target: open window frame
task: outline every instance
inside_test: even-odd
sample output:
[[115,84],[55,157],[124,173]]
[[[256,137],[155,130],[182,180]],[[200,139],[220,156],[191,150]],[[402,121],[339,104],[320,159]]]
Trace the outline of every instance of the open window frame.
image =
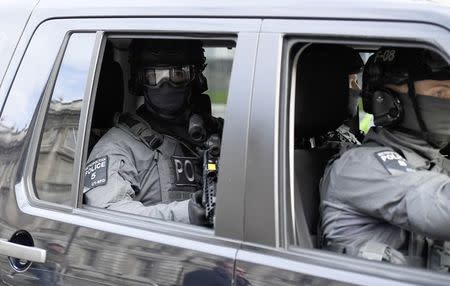
[[281,187],[280,198],[280,208],[284,211],[280,217],[282,226],[281,233],[283,248],[296,255],[303,257],[314,257],[320,261],[333,260],[335,265],[341,265],[345,270],[347,265],[357,265],[357,271],[364,273],[385,273],[382,275],[390,275],[391,271],[400,271],[407,274],[411,271],[420,271],[421,279],[432,281],[443,281],[447,278],[444,274],[418,268],[401,266],[367,260],[360,258],[351,257],[341,254],[335,253],[315,247],[308,241],[309,231],[305,223],[306,219],[303,204],[298,208],[299,198],[299,192],[295,177],[294,141],[295,107],[295,73],[297,69],[297,60],[304,47],[311,43],[346,45],[355,49],[359,52],[373,52],[382,47],[424,48],[438,54],[450,63],[450,59],[438,46],[425,42],[403,41],[396,39],[364,39],[357,37],[349,39],[314,37],[289,36],[284,38],[282,73],[286,80],[281,89],[287,97],[282,97],[280,117],[280,125],[281,134],[280,138],[284,138],[280,143],[280,166],[279,170]]
[[[37,213],[41,216],[63,221],[69,220],[81,225],[90,224],[90,220],[105,222],[95,225],[96,229],[106,229],[109,224],[124,226],[117,229],[118,234],[130,227],[141,230],[167,231],[182,235],[191,235],[194,231],[196,235],[212,237],[217,231],[217,227],[213,230],[194,226],[171,222],[103,209],[82,206],[82,171],[86,164],[88,135],[90,128],[90,121],[98,79],[103,54],[107,37],[112,36],[179,39],[202,39],[210,45],[230,46],[243,51],[233,57],[233,65],[231,73],[230,86],[241,76],[242,71],[234,72],[236,56],[240,58],[239,62],[254,59],[254,57],[247,57],[249,53],[254,55],[257,49],[243,52],[244,47],[256,42],[254,35],[260,24],[260,20],[224,19],[220,20],[200,19],[184,19],[175,23],[165,24],[170,20],[146,19],[130,21],[127,25],[133,27],[126,30],[117,28],[123,21],[109,20],[104,20],[104,25],[100,24],[94,20],[87,19],[82,21],[60,20],[49,21],[51,26],[60,22],[58,34],[65,30],[64,37],[46,85],[38,108],[35,114],[34,131],[31,135],[29,150],[22,175],[25,179],[23,187],[18,187],[20,205],[32,213]],[[96,33],[96,42],[91,60],[87,84],[80,119],[75,156],[72,191],[72,204],[67,206],[39,199],[35,191],[34,175],[44,122],[52,91],[70,34],[82,32]],[[226,237],[240,239],[242,233],[231,233],[227,230],[222,230],[219,235]],[[150,31],[135,28],[141,27],[146,23],[156,23],[154,30]],[[223,189],[221,181],[228,181],[219,177],[218,189]],[[216,222],[216,227],[219,223],[223,229],[228,229],[224,224]],[[217,213],[217,217],[226,210],[222,208]],[[246,65],[245,70],[252,71],[251,66]],[[217,29],[217,21],[224,25]],[[243,188],[233,188],[241,193]],[[240,215],[237,211],[230,215]],[[232,98],[236,102],[236,94]],[[230,95],[237,92],[229,91]],[[189,29],[182,24],[189,25]]]

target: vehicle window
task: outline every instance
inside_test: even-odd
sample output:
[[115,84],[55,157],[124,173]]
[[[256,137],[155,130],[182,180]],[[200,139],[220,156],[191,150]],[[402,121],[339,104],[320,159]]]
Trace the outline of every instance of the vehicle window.
[[228,95],[228,90],[234,52],[234,49],[228,48],[205,47],[205,55],[208,59],[208,63],[205,69],[204,73],[208,81],[208,93],[211,99],[212,105],[212,112],[214,116],[225,118],[225,108]]
[[[364,134],[367,134],[370,128],[374,126],[373,118],[373,114],[367,113],[364,109],[363,101],[361,97],[359,97],[357,108],[358,108],[359,122],[359,127],[360,131]],[[359,54],[364,63],[366,63],[368,59],[373,53],[367,52],[360,52]],[[357,79],[358,88],[361,89],[362,87],[362,71],[358,74]],[[350,87],[352,87],[351,84]]]
[[[321,249],[345,255],[382,262],[429,269],[441,272],[448,272],[450,265],[446,259],[450,253],[449,243],[450,235],[448,228],[442,228],[441,223],[450,219],[450,209],[446,198],[439,195],[450,190],[449,164],[443,153],[450,140],[450,65],[440,55],[427,49],[419,48],[353,46],[336,44],[298,43],[291,52],[290,61],[291,72],[290,76],[291,100],[293,115],[290,143],[292,174],[293,201],[291,233],[291,244],[303,247]],[[373,123],[367,134],[360,130],[360,114],[357,109],[361,102],[365,111],[373,116]]]
[[211,41],[197,38],[188,39],[154,38],[127,38],[110,35],[105,41],[105,45],[94,104],[83,184],[83,194],[84,206],[134,214],[144,218],[153,218],[210,227],[214,224],[215,190],[220,169],[220,146],[235,42],[228,39]]
[[71,206],[71,188],[74,177],[74,155],[81,109],[87,81],[87,77],[96,34],[90,33],[78,33],[70,36],[54,86],[45,121],[41,140],[35,174],[36,189],[38,198],[47,201]]

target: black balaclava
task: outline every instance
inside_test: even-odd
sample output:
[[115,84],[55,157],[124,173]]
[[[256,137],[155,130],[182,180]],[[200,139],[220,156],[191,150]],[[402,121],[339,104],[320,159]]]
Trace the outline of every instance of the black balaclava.
[[146,107],[150,112],[157,114],[161,117],[167,119],[173,119],[179,116],[189,105],[189,101],[191,93],[191,84],[181,87],[176,87],[171,85],[171,84],[167,82],[156,88],[148,87],[144,86],[143,91],[144,98]]
[[[423,121],[426,127],[427,132],[423,135],[430,144],[439,149],[444,148],[450,141],[450,100],[435,97],[416,94],[417,105]],[[398,125],[398,126],[416,133],[417,134],[421,134],[422,130],[417,119],[413,104],[408,94],[404,93],[399,93],[399,98],[403,106],[403,120]]]

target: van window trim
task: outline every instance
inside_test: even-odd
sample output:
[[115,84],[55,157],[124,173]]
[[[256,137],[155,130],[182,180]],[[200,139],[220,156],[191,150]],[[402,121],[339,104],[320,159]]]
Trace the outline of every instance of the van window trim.
[[[313,43],[321,43],[346,45],[351,47],[358,46],[374,47],[385,46],[415,48],[423,48],[434,52],[440,55],[450,63],[447,56],[434,44],[426,41],[401,41],[393,39],[378,39],[374,40],[368,39],[361,39],[358,37],[343,40],[334,38],[327,39],[323,37],[304,37],[296,35],[285,35],[283,53],[285,56],[282,66],[286,69],[289,77],[284,78],[285,84],[281,93],[285,96],[281,96],[288,99],[284,103],[288,105],[279,108],[283,108],[281,115],[285,109],[289,112],[283,119],[284,122],[280,122],[280,130],[284,130],[288,130],[289,134],[283,134],[279,137],[283,140],[280,145],[280,154],[287,154],[287,158],[281,159],[278,168],[282,172],[284,166],[289,166],[289,170],[283,173],[282,180],[289,182],[282,191],[279,195],[283,195],[287,198],[286,206],[294,206],[294,195],[295,191],[294,180],[295,177],[294,166],[293,142],[294,138],[294,119],[292,111],[295,111],[295,98],[292,97],[295,95],[295,90],[291,88],[295,82],[292,77],[296,70],[298,63],[293,61],[303,52],[303,48],[299,49],[296,54],[291,57],[288,56],[293,47],[300,45],[307,45]],[[285,228],[289,225],[285,222],[281,225],[284,225],[284,237],[291,239],[286,241],[284,247],[288,247],[292,246],[292,240],[297,236],[292,232],[296,229]],[[289,207],[283,209],[284,215],[288,219],[290,226],[296,226],[295,209]],[[281,127],[287,123],[287,129]]]
[[79,126],[77,138],[77,142],[81,142],[76,147],[72,185],[71,191],[73,206],[75,208],[79,208],[82,206],[83,196],[83,191],[84,171],[87,161],[87,148],[89,140],[91,127],[91,120],[95,103],[96,94],[100,71],[103,60],[106,43],[106,40],[104,36],[104,31],[97,31],[89,69],[87,76],[87,80],[85,92],[83,98],[83,102],[80,115]]
[[[24,173],[28,187],[26,193],[30,206],[48,210],[55,210],[95,219],[99,216],[103,216],[110,223],[142,228],[152,232],[155,225],[175,229],[190,229],[190,233],[206,234],[211,238],[227,238],[215,235],[215,229],[205,229],[201,227],[190,225],[186,225],[170,221],[165,221],[153,218],[92,207],[85,208],[82,203],[83,192],[82,188],[84,177],[84,168],[87,162],[87,149],[95,100],[97,86],[105,47],[107,39],[120,34],[107,30],[74,30],[67,31],[52,69],[43,94],[42,101],[38,108],[38,112],[31,141],[27,163],[28,167]],[[38,198],[35,177],[40,145],[44,131],[45,120],[61,65],[71,36],[77,33],[87,33],[96,34],[92,55],[90,61],[86,85],[80,117],[78,124],[77,143],[75,154],[73,177],[70,197],[72,202],[69,206],[43,200]],[[233,41],[235,48],[239,39],[239,33],[235,33],[187,32],[172,32],[158,33],[149,31],[144,34],[137,32],[126,33],[126,38],[134,38],[134,35],[140,35],[140,38],[189,39],[211,39],[218,41],[228,42]],[[107,216],[101,215],[106,212]],[[122,30],[121,34],[125,35]]]
[[91,61],[91,65],[88,74],[88,79],[83,102],[83,106],[81,111],[79,129],[81,133],[77,134],[82,138],[78,138],[82,144],[77,144],[76,158],[74,164],[74,178],[77,178],[72,186],[72,190],[73,198],[75,202],[74,208],[83,208],[83,193],[84,171],[88,157],[88,150],[87,148],[89,141],[92,119],[97,91],[99,77],[105,49],[106,43],[108,39],[121,38],[133,39],[137,38],[142,39],[180,39],[184,40],[195,39],[204,40],[213,39],[217,41],[233,41],[235,48],[238,37],[238,34],[233,35],[229,33],[223,34],[223,37],[212,33],[174,32],[143,32],[139,33],[135,32],[124,33],[124,32],[117,33],[113,31],[102,30],[97,32],[97,37]]
[[[82,34],[84,33],[95,34],[95,31],[83,30],[71,30],[66,32],[62,43],[53,66],[48,80],[45,86],[42,98],[42,103],[39,105],[37,113],[36,121],[34,125],[34,129],[30,143],[29,156],[28,160],[30,168],[25,170],[24,176],[29,179],[29,190],[27,193],[30,204],[40,207],[56,209],[61,211],[70,212],[73,207],[73,200],[70,206],[44,200],[38,198],[35,178],[36,174],[37,165],[39,157],[39,150],[44,134],[44,127],[51,100],[56,83],[70,39],[73,34]],[[77,154],[78,155],[76,150],[74,153],[75,161]],[[79,129],[77,135],[77,141],[79,137]],[[72,193],[73,184],[71,190],[71,195]],[[79,122],[77,126],[81,126]],[[83,95],[83,101],[85,96]]]
[[[284,205],[289,207],[282,209],[285,220],[281,222],[281,231],[286,239],[282,241],[281,248],[301,259],[311,258],[318,261],[322,264],[328,264],[350,272],[356,272],[346,260],[350,259],[360,266],[362,270],[358,272],[367,275],[374,275],[399,281],[406,282],[403,278],[408,277],[410,283],[416,277],[420,281],[435,282],[440,285],[448,279],[448,275],[425,268],[416,268],[408,266],[398,266],[390,264],[386,264],[354,257],[346,256],[337,253],[325,251],[319,248],[309,248],[304,245],[295,245],[296,234],[292,233],[296,230],[291,226],[296,226],[295,209],[290,208],[295,204],[294,198],[295,190],[294,180],[295,176],[294,167],[294,127],[295,121],[292,113],[295,109],[295,90],[292,89],[293,75],[298,63],[293,60],[301,53],[303,47],[299,49],[295,55],[288,55],[294,46],[316,43],[337,44],[346,45],[353,47],[358,46],[376,48],[382,46],[404,47],[411,48],[423,48],[437,53],[450,63],[449,57],[445,54],[444,50],[431,41],[420,40],[416,41],[411,40],[407,41],[389,38],[363,39],[359,37],[350,37],[332,38],[296,35],[286,34],[284,37],[282,71],[290,75],[283,79],[284,83],[281,90],[281,98],[287,98],[280,105],[280,114],[286,115],[281,118],[279,127],[282,132],[290,132],[286,134],[280,134],[281,141],[279,147],[280,160],[277,167],[280,175],[279,197],[285,199]],[[392,277],[397,270],[406,275],[398,277]],[[329,255],[336,258],[334,262],[330,262]],[[284,170],[284,166],[289,166],[288,170]],[[309,230],[305,228],[306,233],[309,235]]]
[[[106,41],[111,38],[120,37],[126,38],[163,39],[181,39],[185,40],[192,39],[206,40],[211,38],[218,41],[223,40],[225,44],[228,41],[233,41],[235,47],[238,40],[238,33],[231,37],[230,33],[224,33],[222,37],[212,33],[175,32],[157,33],[150,31],[146,33],[138,33],[134,32],[126,33],[116,33],[113,31],[104,31],[99,32],[95,49],[94,47],[93,57],[97,57],[101,56],[102,58],[94,63],[95,59],[91,59],[91,67],[89,71],[88,84],[85,93],[80,119],[79,130],[81,138],[77,138],[83,143],[77,145],[76,159],[80,158],[75,166],[75,169],[79,168],[78,172],[74,173],[75,182],[72,186],[72,193],[76,203],[73,209],[86,209],[83,203],[83,193],[84,171],[87,162],[88,154],[88,145],[91,127],[91,120],[93,115],[99,76],[102,63]],[[139,221],[152,221],[159,224],[162,220],[130,214]],[[111,219],[119,221],[124,214],[116,211],[107,210],[110,214]],[[88,209],[93,212],[98,208],[89,207]],[[214,228],[210,233],[214,236]],[[165,223],[174,223],[169,221],[165,221]],[[200,228],[194,226],[196,230]]]

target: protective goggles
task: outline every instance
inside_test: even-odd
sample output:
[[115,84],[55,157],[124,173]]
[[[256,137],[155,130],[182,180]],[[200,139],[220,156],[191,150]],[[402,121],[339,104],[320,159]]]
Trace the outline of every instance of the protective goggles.
[[148,68],[144,69],[144,80],[143,84],[155,87],[159,87],[162,83],[167,82],[175,86],[181,86],[190,83],[194,79],[195,75],[194,71],[194,67],[189,65],[185,65],[181,66],[157,67]]

